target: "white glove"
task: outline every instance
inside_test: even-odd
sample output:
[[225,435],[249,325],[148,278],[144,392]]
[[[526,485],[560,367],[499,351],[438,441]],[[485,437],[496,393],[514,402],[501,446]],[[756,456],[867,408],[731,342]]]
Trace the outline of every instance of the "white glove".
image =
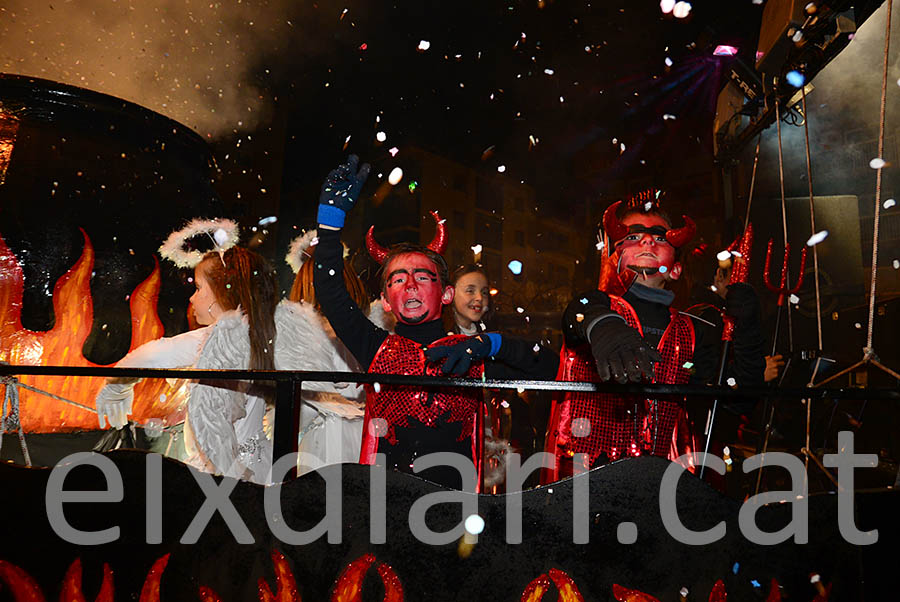
[[117,429],[123,428],[128,422],[128,416],[132,411],[134,382],[127,384],[106,384],[100,391],[95,399],[95,403],[100,429],[105,428],[103,417],[107,417],[110,426]]

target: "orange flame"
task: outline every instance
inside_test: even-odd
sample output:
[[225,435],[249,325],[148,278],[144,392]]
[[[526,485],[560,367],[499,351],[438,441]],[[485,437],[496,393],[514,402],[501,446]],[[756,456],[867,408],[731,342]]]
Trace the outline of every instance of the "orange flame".
[[13,113],[4,112],[0,107],[0,184],[4,183],[8,167],[10,162],[18,130],[18,120]]
[[619,602],[660,602],[657,598],[643,592],[623,587],[613,583],[612,590],[614,598]]
[[[375,560],[375,556],[371,554],[366,554],[347,565],[337,581],[330,602],[361,602],[364,577],[369,568]],[[389,565],[382,563],[378,565],[377,570],[385,586],[385,593],[382,602],[403,602],[404,598],[402,586],[396,574]]]
[[[20,323],[24,282],[22,268],[0,235],[0,360],[19,365],[98,366],[84,358],[81,351],[91,329],[93,314],[90,279],[94,261],[94,250],[86,233],[82,230],[84,246],[81,256],[72,268],[56,282],[53,294],[55,325],[51,330],[41,332],[24,329]],[[99,428],[96,414],[49,397],[20,389],[20,415],[24,430],[28,432],[55,432]],[[135,387],[134,420],[143,422],[150,418],[161,418],[171,425],[183,419],[183,404],[187,397],[186,381],[179,380],[170,385],[163,379],[150,379],[140,383]],[[136,287],[130,298],[132,322],[131,351],[144,343],[161,337],[165,331],[155,311],[161,282],[158,263],[150,276]],[[95,396],[105,382],[103,378],[23,376],[21,382],[93,408]]]
[[574,582],[565,572],[554,568],[549,569],[549,579],[545,573],[536,578],[530,583],[526,587],[521,597],[521,602],[540,602],[543,598],[544,594],[550,590],[551,580],[558,590],[558,602],[584,602],[584,599]]
[[297,588],[294,576],[287,561],[282,553],[278,551],[273,551],[271,555],[273,562],[276,577],[277,589],[277,593],[273,594],[268,584],[263,577],[259,578],[258,584],[259,598],[260,602],[301,602],[301,598]]
[[24,570],[4,560],[0,560],[0,582],[5,583],[11,592],[13,599],[17,602],[45,602],[44,596],[36,581]]

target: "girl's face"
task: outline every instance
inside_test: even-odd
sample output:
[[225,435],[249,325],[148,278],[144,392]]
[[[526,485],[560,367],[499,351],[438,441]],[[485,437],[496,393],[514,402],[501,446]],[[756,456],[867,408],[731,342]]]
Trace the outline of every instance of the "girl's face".
[[480,321],[489,308],[490,298],[488,282],[484,274],[477,272],[472,272],[462,276],[457,280],[454,297],[454,310],[457,323],[467,328]]
[[195,269],[194,277],[195,291],[190,300],[195,316],[197,323],[203,326],[213,324],[223,312],[208,281],[203,272],[199,264]]

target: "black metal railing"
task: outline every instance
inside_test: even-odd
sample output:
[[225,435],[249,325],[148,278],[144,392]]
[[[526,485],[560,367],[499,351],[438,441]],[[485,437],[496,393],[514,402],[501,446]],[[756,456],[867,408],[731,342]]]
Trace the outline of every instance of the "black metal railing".
[[422,388],[456,387],[571,392],[599,392],[622,395],[642,395],[649,398],[672,397],[704,397],[722,400],[772,397],[817,400],[900,400],[900,388],[817,388],[725,387],[694,385],[593,383],[520,379],[516,380],[504,380],[341,372],[173,369],[11,365],[0,362],[0,377],[12,377],[25,375],[50,376],[167,378],[209,380],[250,380],[274,382],[276,387],[275,415],[273,450],[276,458],[296,450],[297,434],[301,391],[304,382],[318,382],[401,385]]

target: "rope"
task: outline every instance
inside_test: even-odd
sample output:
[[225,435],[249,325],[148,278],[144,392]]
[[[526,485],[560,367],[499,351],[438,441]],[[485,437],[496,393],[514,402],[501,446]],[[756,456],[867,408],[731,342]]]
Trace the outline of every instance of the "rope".
[[[810,144],[808,126],[809,117],[807,109],[805,85],[801,87],[804,121],[805,145],[806,156],[807,174],[809,193],[809,202],[811,231],[811,235],[816,234],[813,186],[813,178],[811,170]],[[814,272],[816,303],[817,333],[818,337],[818,350],[820,354],[823,349],[823,340],[821,314],[821,307],[819,273],[818,255],[817,252],[818,245],[813,245]],[[807,440],[807,448],[809,444]]]
[[[11,378],[2,378],[2,382],[6,385],[4,401],[2,406],[0,406],[0,449],[2,449],[2,438],[7,429],[17,431],[20,447],[27,467],[31,467],[32,465],[19,415],[19,406],[18,383],[17,379]],[[6,410],[8,405],[9,411]]]
[[752,204],[759,156],[762,133],[760,133],[756,146],[754,160],[752,169],[750,186],[743,232],[746,232],[749,222],[750,216],[750,212]]
[[[784,244],[785,252],[787,254],[788,242],[788,236],[786,212],[786,203],[784,183],[783,157],[781,125],[780,104],[779,98],[776,91],[775,98],[775,105],[778,143],[778,154],[779,174],[781,201]],[[793,353],[792,320],[789,303],[787,306],[779,306],[779,313],[783,307],[787,307],[786,311],[788,323],[789,351]],[[785,275],[785,286],[790,288],[790,281],[789,268],[787,268]],[[773,340],[773,347],[778,342]]]
[[[877,169],[874,215],[873,244],[868,324],[867,335],[867,345],[863,352],[866,357],[874,356],[873,343],[873,334],[877,272],[880,214],[883,165]],[[887,83],[889,60],[889,49],[892,7],[892,0],[888,0],[885,33],[882,90],[880,108],[879,140],[878,147],[878,157],[883,157],[885,124]]]

